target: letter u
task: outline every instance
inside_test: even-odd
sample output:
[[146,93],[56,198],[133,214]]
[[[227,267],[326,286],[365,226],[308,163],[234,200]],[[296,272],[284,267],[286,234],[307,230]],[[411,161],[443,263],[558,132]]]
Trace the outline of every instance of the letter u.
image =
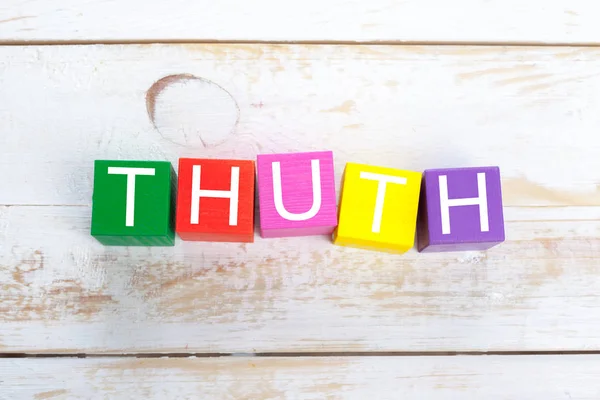
[[322,201],[320,171],[320,163],[318,159],[314,160],[311,160],[312,184],[312,188],[313,200],[311,208],[307,212],[301,213],[291,213],[286,210],[283,201],[281,170],[280,162],[272,162],[272,169],[274,192],[274,201],[276,210],[282,218],[291,221],[301,221],[308,220],[316,216],[320,209]]

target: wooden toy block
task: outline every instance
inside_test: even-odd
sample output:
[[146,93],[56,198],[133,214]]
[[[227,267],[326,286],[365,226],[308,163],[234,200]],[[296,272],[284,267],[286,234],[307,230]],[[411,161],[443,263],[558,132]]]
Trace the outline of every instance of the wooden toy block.
[[178,194],[177,202],[176,231],[181,239],[189,241],[234,242],[254,242],[254,192],[255,172],[254,161],[248,160],[201,159],[180,158],[179,163]]
[[337,224],[335,181],[333,161],[333,153],[330,151],[261,155],[257,156],[257,170],[261,236],[265,238],[318,235],[331,235]]
[[440,169],[426,170],[423,175],[423,187],[418,222],[418,251],[430,252],[480,250],[486,250],[504,241],[505,237],[500,172],[498,167],[472,167],[470,168]]
[[170,162],[144,161],[96,160],[94,166],[94,180],[91,233],[97,240],[106,245],[131,246],[174,246],[174,228],[175,173]]
[[347,163],[343,179],[338,226],[334,233],[334,244],[398,253],[403,253],[412,248],[414,244],[421,181],[422,173],[353,163]]

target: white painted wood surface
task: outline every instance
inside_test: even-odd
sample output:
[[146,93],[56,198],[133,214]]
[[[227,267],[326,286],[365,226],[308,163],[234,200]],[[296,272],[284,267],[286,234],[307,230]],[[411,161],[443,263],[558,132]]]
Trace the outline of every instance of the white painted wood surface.
[[[0,177],[0,350],[7,352],[233,352],[284,351],[587,350],[600,348],[598,331],[600,270],[600,158],[599,113],[600,49],[436,46],[122,45],[114,46],[0,47]],[[254,157],[257,152],[333,149],[339,179],[345,162],[356,161],[419,170],[432,167],[497,164],[503,170],[508,242],[490,252],[398,256],[341,248],[320,237],[261,240],[249,245],[180,242],[173,248],[103,248],[88,235],[94,158],[175,159],[182,156]]]
[[363,400],[367,398],[435,400],[452,399],[471,400],[490,399],[597,400],[600,396],[600,356],[426,357],[338,357],[171,359],[0,359],[0,399],[12,400],[29,399],[219,399],[287,399],[291,400],[350,399]]
[[2,321],[0,351],[49,353],[192,352],[345,351],[591,350],[600,348],[598,330],[600,267],[596,257],[600,250],[600,221],[599,210],[508,208],[507,213],[509,241],[490,252],[423,255],[413,252],[398,256],[341,248],[320,237],[262,240],[246,245],[231,244],[179,243],[173,248],[104,248],[89,236],[89,207],[0,207],[1,234],[0,307]]
[[[586,351],[599,349],[600,285],[600,105],[600,48],[484,46],[213,45],[20,46],[0,48],[0,353],[320,352],[377,351]],[[253,244],[181,243],[172,248],[104,248],[89,235],[93,159],[104,158],[176,160],[183,156],[253,158],[258,152],[333,149],[338,179],[347,160],[419,170],[432,167],[495,164],[502,168],[508,242],[488,252],[392,255],[337,247],[320,237],[261,240]],[[0,359],[0,399],[141,398],[356,399],[405,397],[419,399],[598,399],[599,355],[555,356],[333,357],[158,359],[108,358]],[[63,10],[33,18],[0,18],[0,38],[6,39],[6,27],[69,15],[69,2],[63,2]],[[496,24],[514,24],[516,31],[488,23],[489,32],[519,33],[520,16]],[[548,2],[535,32],[549,38],[543,14],[564,3]],[[26,13],[28,7],[56,7],[33,1],[3,9]],[[593,3],[571,2],[574,17]],[[53,27],[64,34],[80,29],[73,23]],[[575,36],[584,31],[585,23],[574,27]],[[395,33],[382,24],[380,32]],[[389,7],[409,7],[408,1]],[[80,38],[95,38],[87,30]],[[94,7],[89,2],[71,7]]]
[[217,1],[153,0],[62,0],[58,2],[39,0],[3,0],[0,6],[0,42],[33,41],[151,41],[187,40],[334,41],[397,41],[531,43],[599,43],[600,31],[597,21],[600,5],[593,0],[403,0],[342,0],[287,2],[267,0],[246,1],[224,0]]
[[260,152],[333,149],[338,177],[347,161],[371,163],[416,170],[435,167],[492,164],[502,167],[506,206],[600,206],[600,137],[597,133],[600,126],[600,48],[419,46],[229,45],[117,45],[113,46],[0,47],[0,149],[0,204],[33,205],[90,205],[92,187],[92,167],[94,158],[131,158],[176,160],[184,156],[234,157],[253,158]]

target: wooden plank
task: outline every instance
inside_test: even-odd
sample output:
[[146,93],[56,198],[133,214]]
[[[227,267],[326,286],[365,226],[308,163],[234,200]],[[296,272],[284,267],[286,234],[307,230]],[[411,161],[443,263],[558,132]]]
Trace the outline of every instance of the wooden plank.
[[0,399],[83,399],[94,398],[129,399],[133,398],[272,399],[397,399],[400,392],[403,399],[511,399],[520,398],[553,400],[564,399],[598,399],[600,388],[597,378],[600,373],[600,356],[494,356],[420,357],[365,357],[225,358],[128,359],[120,358],[85,359],[0,359]]
[[174,248],[103,247],[89,236],[89,207],[28,206],[0,207],[0,351],[48,353],[194,352],[361,351],[431,351],[600,350],[598,331],[600,268],[600,207],[585,211],[592,219],[581,219],[579,207],[507,208],[507,242],[486,253],[472,252],[422,255],[413,251],[401,256],[338,247],[321,237],[259,240],[252,244],[202,243],[179,242]]
[[[434,46],[181,45],[37,46],[0,48],[0,205],[0,260],[1,351],[65,352],[176,351],[213,352],[392,350],[572,350],[600,348],[595,315],[598,311],[600,208],[600,145],[598,107],[600,49]],[[173,162],[184,156],[252,158],[264,152],[333,149],[338,179],[347,160],[408,169],[493,164],[502,166],[509,242],[488,253],[395,256],[336,247],[322,237],[260,240],[251,245],[181,243],[174,248],[103,248],[88,235],[93,158],[167,159]]]
[[67,0],[56,3],[40,0],[4,0],[0,8],[0,41],[131,41],[182,40],[338,41],[519,42],[564,43],[598,42],[600,30],[594,18],[598,11],[596,3],[589,0],[457,0],[450,2],[443,0],[377,0],[366,2],[358,0],[330,0],[326,2],[311,0],[293,3],[258,0],[250,2],[201,0],[192,2],[181,0],[164,1],[120,0],[93,0],[89,1]]
[[338,182],[346,161],[361,162],[414,170],[429,168],[491,164],[501,166],[506,206],[600,206],[600,121],[598,117],[600,82],[600,48],[415,46],[206,45],[119,45],[107,46],[0,47],[0,150],[0,204],[47,205],[90,205],[94,158],[171,160],[174,164],[179,157],[254,158],[257,153],[333,149]]

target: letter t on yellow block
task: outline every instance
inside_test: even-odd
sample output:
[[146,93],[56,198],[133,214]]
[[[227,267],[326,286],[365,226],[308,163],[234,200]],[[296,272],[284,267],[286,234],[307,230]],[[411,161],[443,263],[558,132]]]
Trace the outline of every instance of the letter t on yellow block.
[[334,244],[397,253],[403,253],[413,247],[414,243],[422,173],[353,163],[347,163],[344,172],[339,210],[338,226],[334,233]]

